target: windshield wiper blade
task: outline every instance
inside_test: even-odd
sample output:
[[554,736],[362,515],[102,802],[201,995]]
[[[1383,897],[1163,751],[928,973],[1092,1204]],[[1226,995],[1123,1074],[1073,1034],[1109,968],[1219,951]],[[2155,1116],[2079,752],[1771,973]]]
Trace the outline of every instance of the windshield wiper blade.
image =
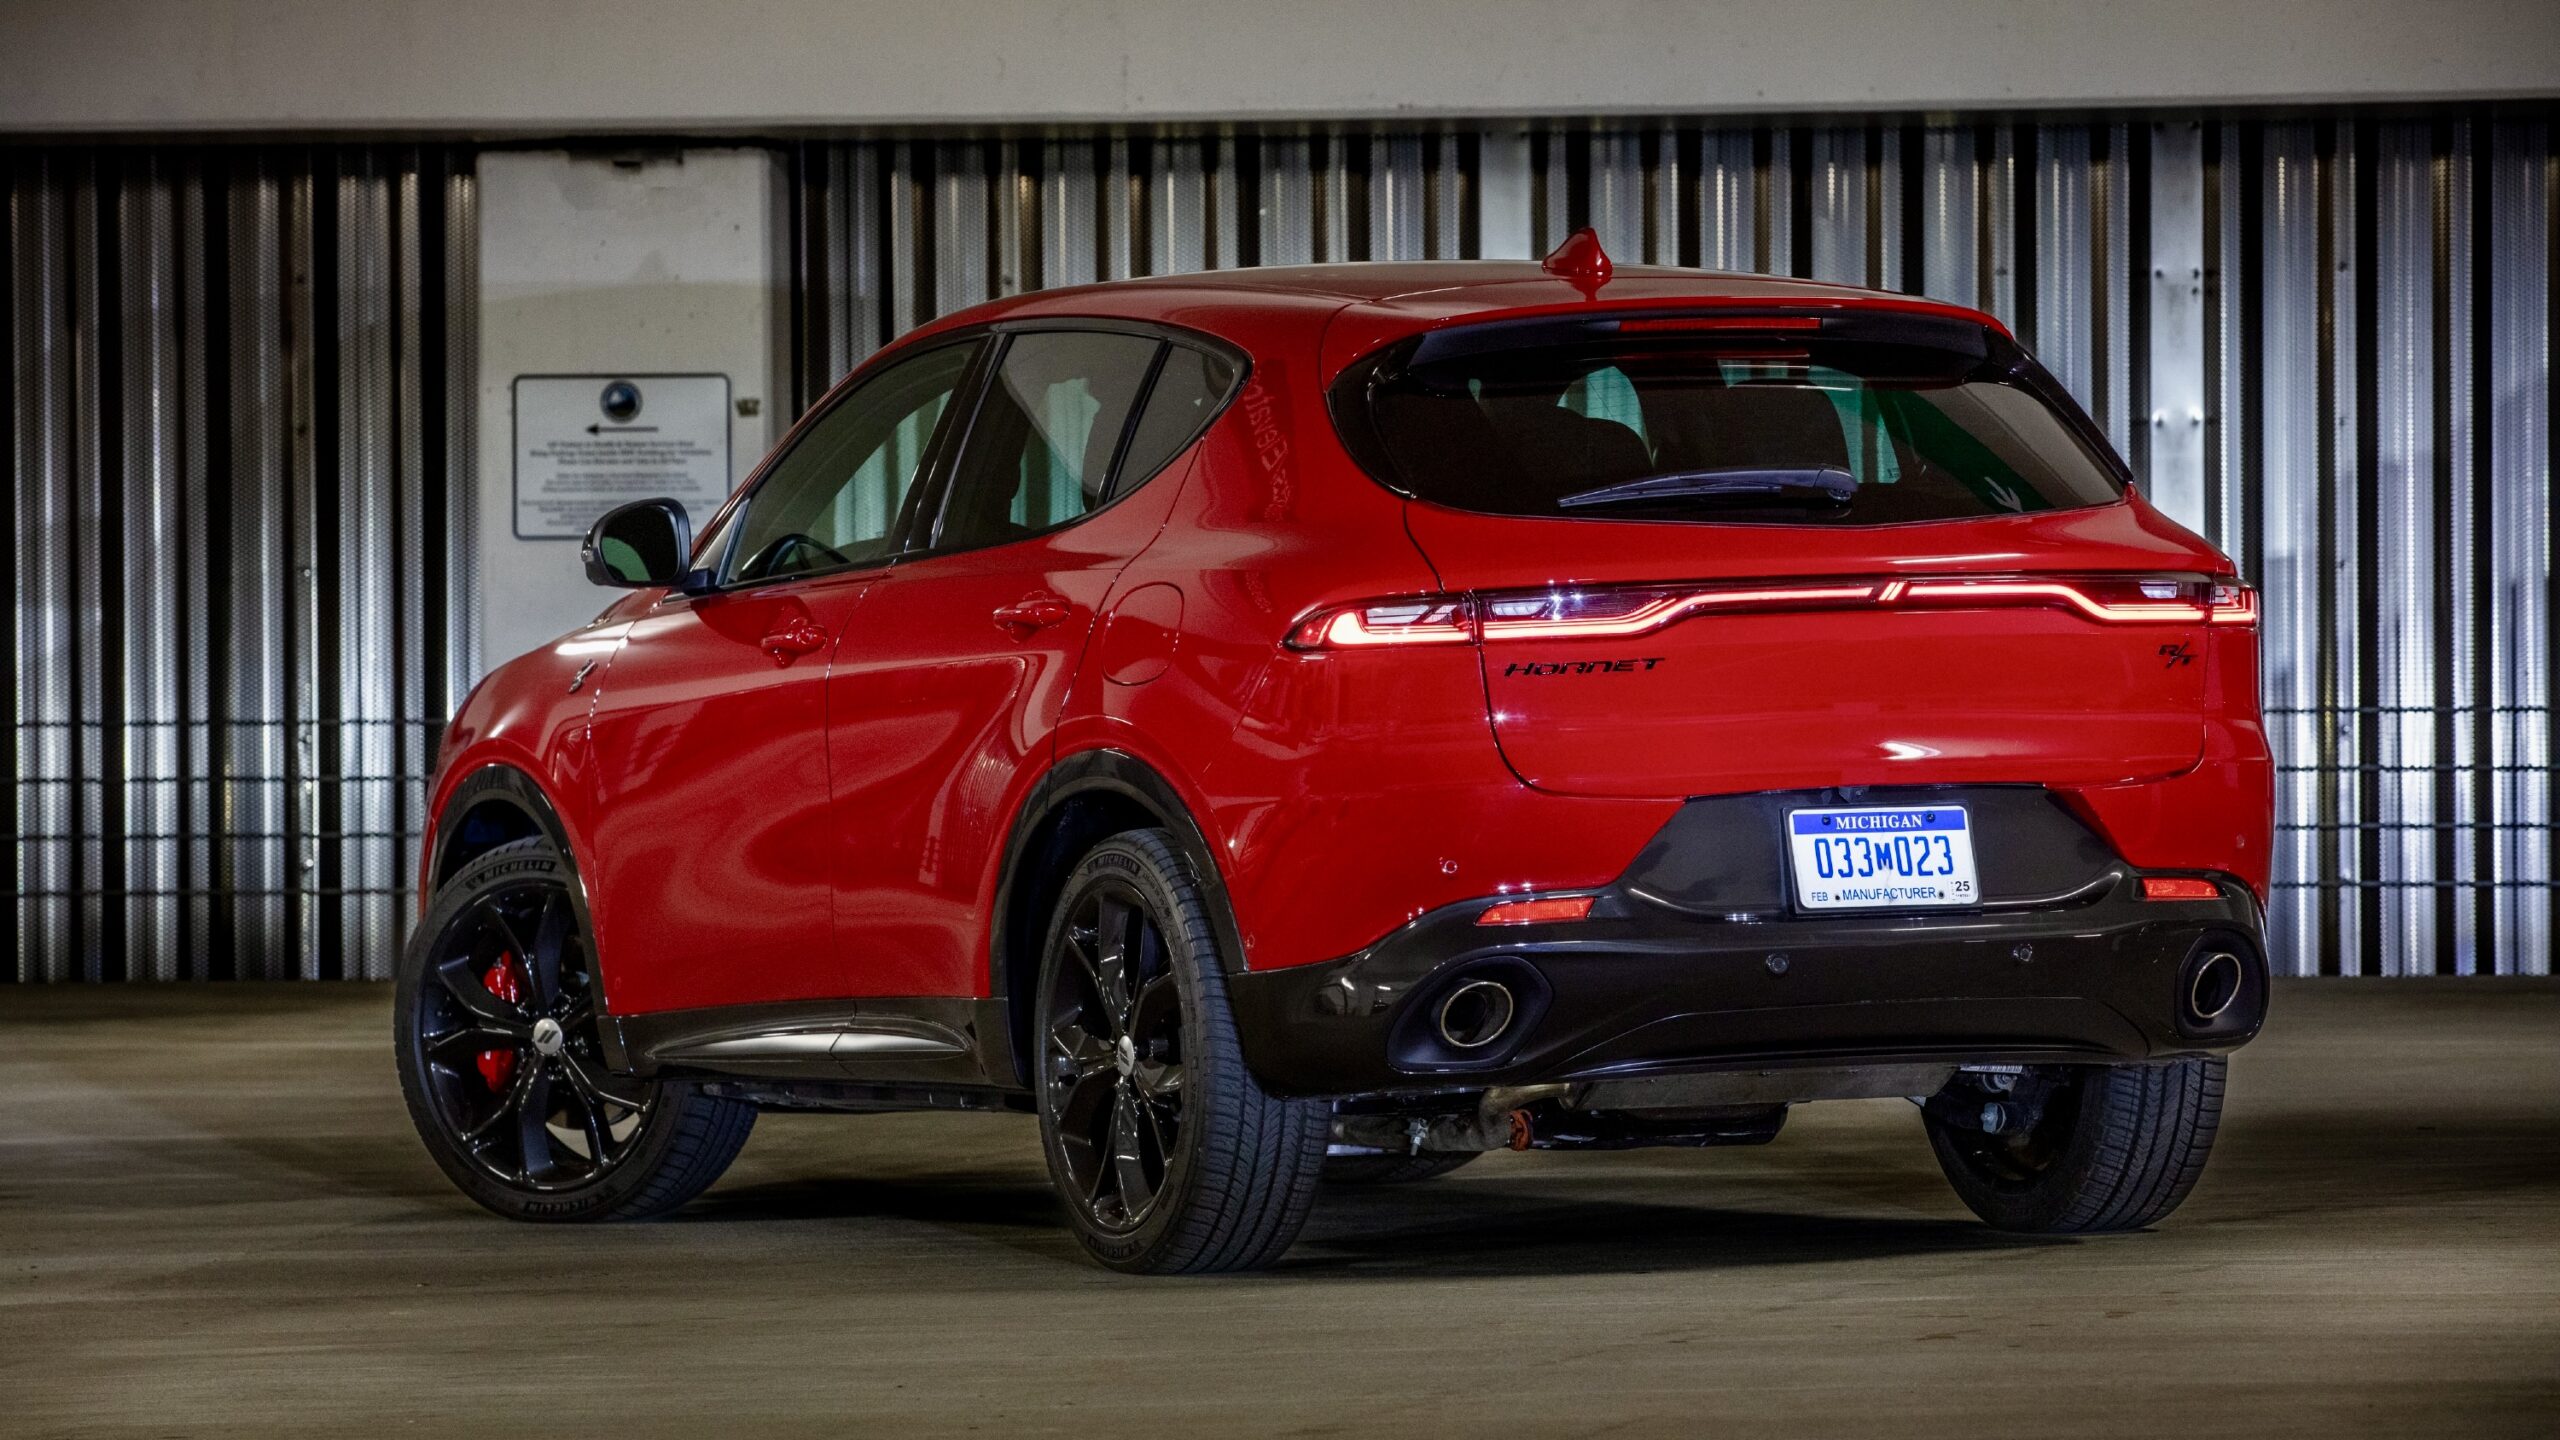
[[1785,468],[1737,467],[1662,473],[1565,495],[1554,503],[1563,508],[1699,499],[1842,506],[1853,500],[1857,485],[1854,475],[1835,466]]

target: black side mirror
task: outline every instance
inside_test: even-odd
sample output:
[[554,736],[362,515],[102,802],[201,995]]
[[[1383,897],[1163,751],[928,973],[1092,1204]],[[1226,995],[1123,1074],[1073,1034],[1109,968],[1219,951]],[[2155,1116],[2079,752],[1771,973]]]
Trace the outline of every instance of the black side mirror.
[[582,545],[581,556],[588,580],[600,586],[638,588],[677,585],[684,576],[691,548],[690,523],[682,503],[670,498],[655,498],[622,505],[602,516],[591,529]]

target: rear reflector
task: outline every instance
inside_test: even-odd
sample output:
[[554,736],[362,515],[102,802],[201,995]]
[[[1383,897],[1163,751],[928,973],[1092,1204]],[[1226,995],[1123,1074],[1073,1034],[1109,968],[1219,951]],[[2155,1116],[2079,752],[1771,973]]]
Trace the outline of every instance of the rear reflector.
[[2221,897],[2219,887],[2212,881],[2200,879],[2164,877],[2145,877],[2141,883],[2143,900],[2154,901],[2211,900]]
[[2101,624],[2255,625],[2257,592],[2241,584],[2176,576],[2101,576],[1957,577],[1754,582],[1672,587],[1615,587],[1404,597],[1368,601],[1314,612],[1293,628],[1286,643],[1299,650],[1328,650],[1517,639],[1624,638],[1647,634],[1696,615],[1833,609],[2059,608]]
[[1588,916],[1596,897],[1581,896],[1509,902],[1494,905],[1480,914],[1476,922],[1479,926],[1548,923],[1585,920]]

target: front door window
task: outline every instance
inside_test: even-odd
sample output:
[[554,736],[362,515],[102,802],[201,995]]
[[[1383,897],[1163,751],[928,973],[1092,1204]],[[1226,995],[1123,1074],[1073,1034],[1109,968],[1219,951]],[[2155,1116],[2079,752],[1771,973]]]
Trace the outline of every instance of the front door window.
[[752,495],[729,550],[731,583],[751,582],[870,564],[889,557],[910,520],[920,479],[946,412],[979,346],[966,343],[941,346],[890,366],[851,391],[805,433]]

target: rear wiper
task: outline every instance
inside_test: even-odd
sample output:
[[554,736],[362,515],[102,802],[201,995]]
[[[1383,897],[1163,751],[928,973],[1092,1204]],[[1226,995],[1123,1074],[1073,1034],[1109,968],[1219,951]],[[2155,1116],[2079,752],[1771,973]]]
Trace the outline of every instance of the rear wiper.
[[1555,502],[1561,509],[1674,500],[1703,499],[1832,506],[1847,505],[1854,497],[1858,482],[1850,472],[1833,466],[1790,468],[1735,467],[1662,473],[1565,495]]

